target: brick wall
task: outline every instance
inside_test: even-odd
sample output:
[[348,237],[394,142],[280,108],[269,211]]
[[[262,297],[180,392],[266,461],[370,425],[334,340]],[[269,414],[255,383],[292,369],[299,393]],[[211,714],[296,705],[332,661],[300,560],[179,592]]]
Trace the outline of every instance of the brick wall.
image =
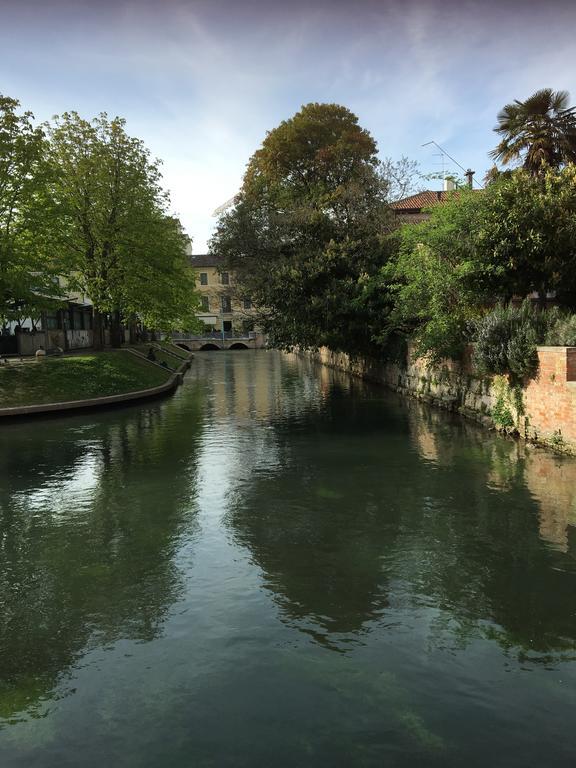
[[539,371],[537,377],[528,384],[524,391],[524,397],[527,420],[525,431],[527,437],[538,440],[576,443],[576,348],[558,347],[540,347],[538,351],[539,361]]

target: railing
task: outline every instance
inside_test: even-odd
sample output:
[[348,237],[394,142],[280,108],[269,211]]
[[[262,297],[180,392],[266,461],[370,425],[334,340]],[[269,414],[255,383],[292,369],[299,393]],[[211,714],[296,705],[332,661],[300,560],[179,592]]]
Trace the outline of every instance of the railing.
[[182,332],[172,332],[172,340],[185,341],[234,340],[254,340],[257,336],[257,332],[251,332],[222,331],[209,331],[199,335]]

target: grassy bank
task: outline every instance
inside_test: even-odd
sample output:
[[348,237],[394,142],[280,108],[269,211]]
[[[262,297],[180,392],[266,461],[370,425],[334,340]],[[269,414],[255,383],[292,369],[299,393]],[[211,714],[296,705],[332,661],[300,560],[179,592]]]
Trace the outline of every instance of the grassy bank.
[[176,356],[181,359],[188,359],[190,355],[190,352],[169,341],[160,341],[155,344],[160,347],[165,351],[171,354]]
[[169,378],[171,371],[164,371],[159,367],[126,352],[106,352],[55,358],[48,358],[0,367],[0,408],[95,398],[145,389],[161,385]]
[[152,343],[139,345],[131,345],[128,347],[142,355],[146,356],[151,347],[155,357],[155,363],[164,364],[169,369],[173,371],[179,368],[185,358],[186,357],[180,357],[175,351],[160,343],[156,342]]

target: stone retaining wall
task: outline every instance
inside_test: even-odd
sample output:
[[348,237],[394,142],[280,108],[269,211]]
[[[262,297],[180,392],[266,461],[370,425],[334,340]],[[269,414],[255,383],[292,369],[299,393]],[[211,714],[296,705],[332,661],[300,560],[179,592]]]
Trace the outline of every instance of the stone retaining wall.
[[505,376],[481,377],[473,371],[471,347],[463,364],[448,360],[433,366],[409,349],[406,366],[334,352],[326,348],[307,354],[320,363],[385,385],[390,388],[473,418],[491,427],[516,433],[525,438],[567,452],[576,453],[576,347],[538,347],[539,371],[537,377],[524,387],[512,387]]

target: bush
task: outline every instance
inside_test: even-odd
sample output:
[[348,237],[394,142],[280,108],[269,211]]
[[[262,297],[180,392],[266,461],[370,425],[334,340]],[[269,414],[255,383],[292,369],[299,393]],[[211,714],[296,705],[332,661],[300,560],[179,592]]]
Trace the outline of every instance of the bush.
[[518,381],[530,378],[536,374],[538,366],[537,344],[542,342],[547,332],[547,316],[533,307],[527,298],[520,307],[512,305],[498,305],[475,324],[475,332],[476,344],[474,356],[476,366],[482,373],[507,375]]
[[549,313],[548,329],[545,338],[545,344],[551,346],[576,346],[576,315],[560,313],[556,308]]

